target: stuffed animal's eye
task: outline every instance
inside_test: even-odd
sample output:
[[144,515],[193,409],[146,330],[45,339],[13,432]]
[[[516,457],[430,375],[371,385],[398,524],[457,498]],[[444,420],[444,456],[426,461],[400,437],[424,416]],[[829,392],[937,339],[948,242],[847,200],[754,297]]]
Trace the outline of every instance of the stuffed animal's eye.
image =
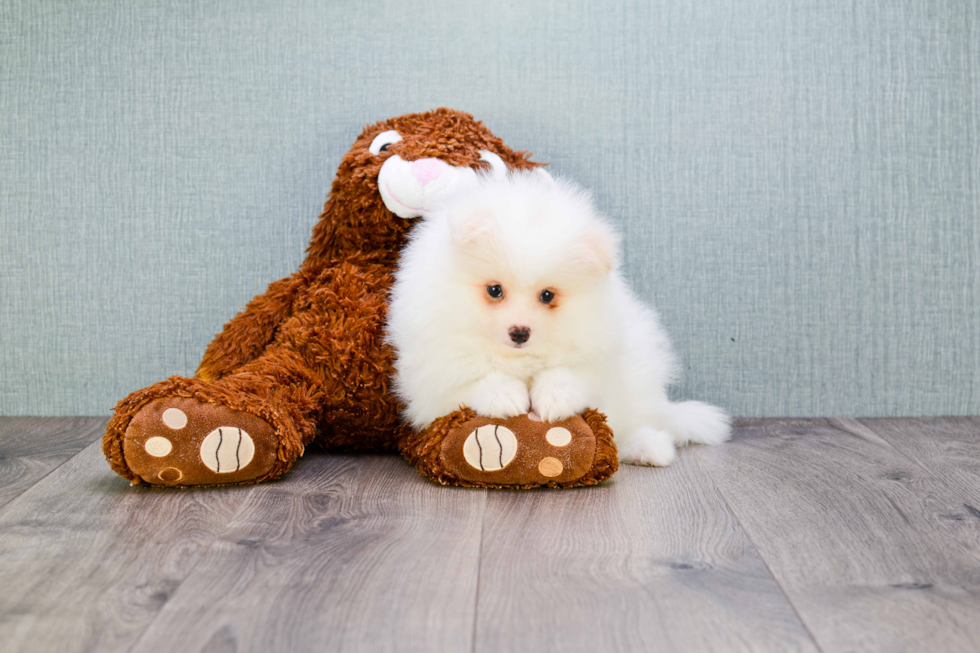
[[556,295],[551,291],[547,289],[540,292],[539,298],[542,303],[546,304],[550,304],[554,299]]
[[393,144],[402,140],[402,138],[398,132],[394,130],[388,130],[375,137],[369,147],[369,152],[374,155],[377,155],[381,152],[387,151],[388,147]]
[[501,285],[497,284],[488,285],[486,289],[487,293],[491,298],[498,299],[503,296],[503,289]]

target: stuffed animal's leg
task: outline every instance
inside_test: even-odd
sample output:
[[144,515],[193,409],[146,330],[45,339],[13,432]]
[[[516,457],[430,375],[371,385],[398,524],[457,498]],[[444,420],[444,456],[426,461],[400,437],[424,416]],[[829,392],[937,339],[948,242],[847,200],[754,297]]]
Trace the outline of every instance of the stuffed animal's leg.
[[[318,421],[324,421],[332,439],[325,438],[324,444],[350,447],[394,440],[399,427],[396,401],[384,392],[391,353],[383,344],[386,276],[378,269],[344,263],[324,271],[294,303],[295,311],[276,328],[275,339],[259,356],[212,382],[175,377],[132,394],[117,406],[115,417],[111,420],[102,446],[115,471],[132,481],[164,485],[215,485],[254,482],[275,478],[286,472],[317,434]],[[345,429],[332,428],[345,423]]]
[[208,346],[195,377],[208,381],[214,381],[236,370],[247,363],[258,358],[273,341],[278,330],[291,314],[296,295],[308,281],[299,273],[272,283],[264,293],[253,298],[243,311],[230,320]]
[[237,371],[214,382],[193,378],[173,377],[132,394],[118,404],[103,440],[103,451],[114,470],[134,483],[173,486],[241,484],[273,479],[287,472],[315,435],[315,414],[319,411],[324,392],[311,378],[301,356],[287,347],[272,346],[261,356]]

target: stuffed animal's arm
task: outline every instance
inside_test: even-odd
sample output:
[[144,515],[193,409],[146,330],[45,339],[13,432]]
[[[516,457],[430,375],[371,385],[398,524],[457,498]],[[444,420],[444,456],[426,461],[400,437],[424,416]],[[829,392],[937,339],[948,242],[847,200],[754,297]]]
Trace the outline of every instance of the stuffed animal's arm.
[[269,344],[274,340],[278,327],[291,315],[296,295],[304,282],[298,273],[270,284],[265,293],[254,298],[248,303],[245,309],[228,322],[207,348],[196,374],[198,378],[208,381],[212,381],[228,374],[261,355]]

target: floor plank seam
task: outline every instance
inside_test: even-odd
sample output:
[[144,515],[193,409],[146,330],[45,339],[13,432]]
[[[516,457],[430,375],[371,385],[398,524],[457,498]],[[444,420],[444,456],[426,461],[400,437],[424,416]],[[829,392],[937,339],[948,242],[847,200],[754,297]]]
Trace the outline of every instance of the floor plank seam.
[[778,588],[817,650],[824,653],[824,650],[800,613],[766,559],[762,551],[756,544],[748,530],[738,517],[727,497],[711,475],[710,471],[701,459],[700,452],[695,452],[699,464],[718,493],[726,507],[741,529]]
[[[249,495],[259,486],[252,485],[245,497],[243,497],[239,506],[229,518],[226,523],[207,546],[202,548],[197,560],[187,569],[187,573],[173,588],[167,597],[160,605],[156,613],[133,640],[133,644],[129,651],[133,653],[145,650],[146,646],[143,642],[143,638],[153,625],[161,618],[167,606],[179,592],[180,588],[192,577],[194,571],[202,562],[217,543],[221,541],[232,525],[240,516],[248,504]],[[172,488],[157,488],[154,490],[172,492]]]
[[478,621],[479,617],[480,583],[482,572],[483,550],[486,521],[488,512],[489,494],[489,490],[483,488],[484,496],[483,514],[481,521],[480,543],[478,548],[477,571],[476,587],[474,600],[473,621],[471,639],[471,653],[476,653]]
[[[97,435],[92,441],[86,444],[77,451],[66,458],[15,495],[8,498],[0,504],[0,512],[10,505],[41,482],[50,475],[88,449],[92,444],[101,442],[101,436]],[[23,456],[14,456],[11,458],[27,458],[33,455],[43,455],[50,452],[42,450]],[[96,431],[103,431],[108,421],[108,418],[101,418],[103,421]],[[99,416],[84,416],[77,419],[94,419]],[[67,419],[75,419],[73,418],[64,418]]]
[[908,461],[921,471],[933,477],[932,471],[910,455],[897,447],[883,435],[860,420],[868,418],[825,418],[827,425],[836,430],[858,438],[863,437],[858,433],[856,433],[847,427],[843,420],[853,419],[880,439],[889,449]]
[[0,504],[0,513],[26,493],[32,489],[53,473],[72,460],[76,457],[80,455],[95,443],[92,443],[81,449],[81,450],[70,456],[37,479],[30,485],[26,487],[18,493]]

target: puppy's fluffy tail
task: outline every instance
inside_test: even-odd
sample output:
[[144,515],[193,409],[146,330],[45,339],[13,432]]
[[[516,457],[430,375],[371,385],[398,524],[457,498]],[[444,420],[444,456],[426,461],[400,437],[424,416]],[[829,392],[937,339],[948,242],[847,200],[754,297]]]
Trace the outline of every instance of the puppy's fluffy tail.
[[675,443],[679,446],[694,443],[713,445],[720,444],[728,440],[731,434],[731,418],[721,409],[712,405],[697,401],[684,401],[667,404],[666,417],[669,424],[668,429],[675,439]]

